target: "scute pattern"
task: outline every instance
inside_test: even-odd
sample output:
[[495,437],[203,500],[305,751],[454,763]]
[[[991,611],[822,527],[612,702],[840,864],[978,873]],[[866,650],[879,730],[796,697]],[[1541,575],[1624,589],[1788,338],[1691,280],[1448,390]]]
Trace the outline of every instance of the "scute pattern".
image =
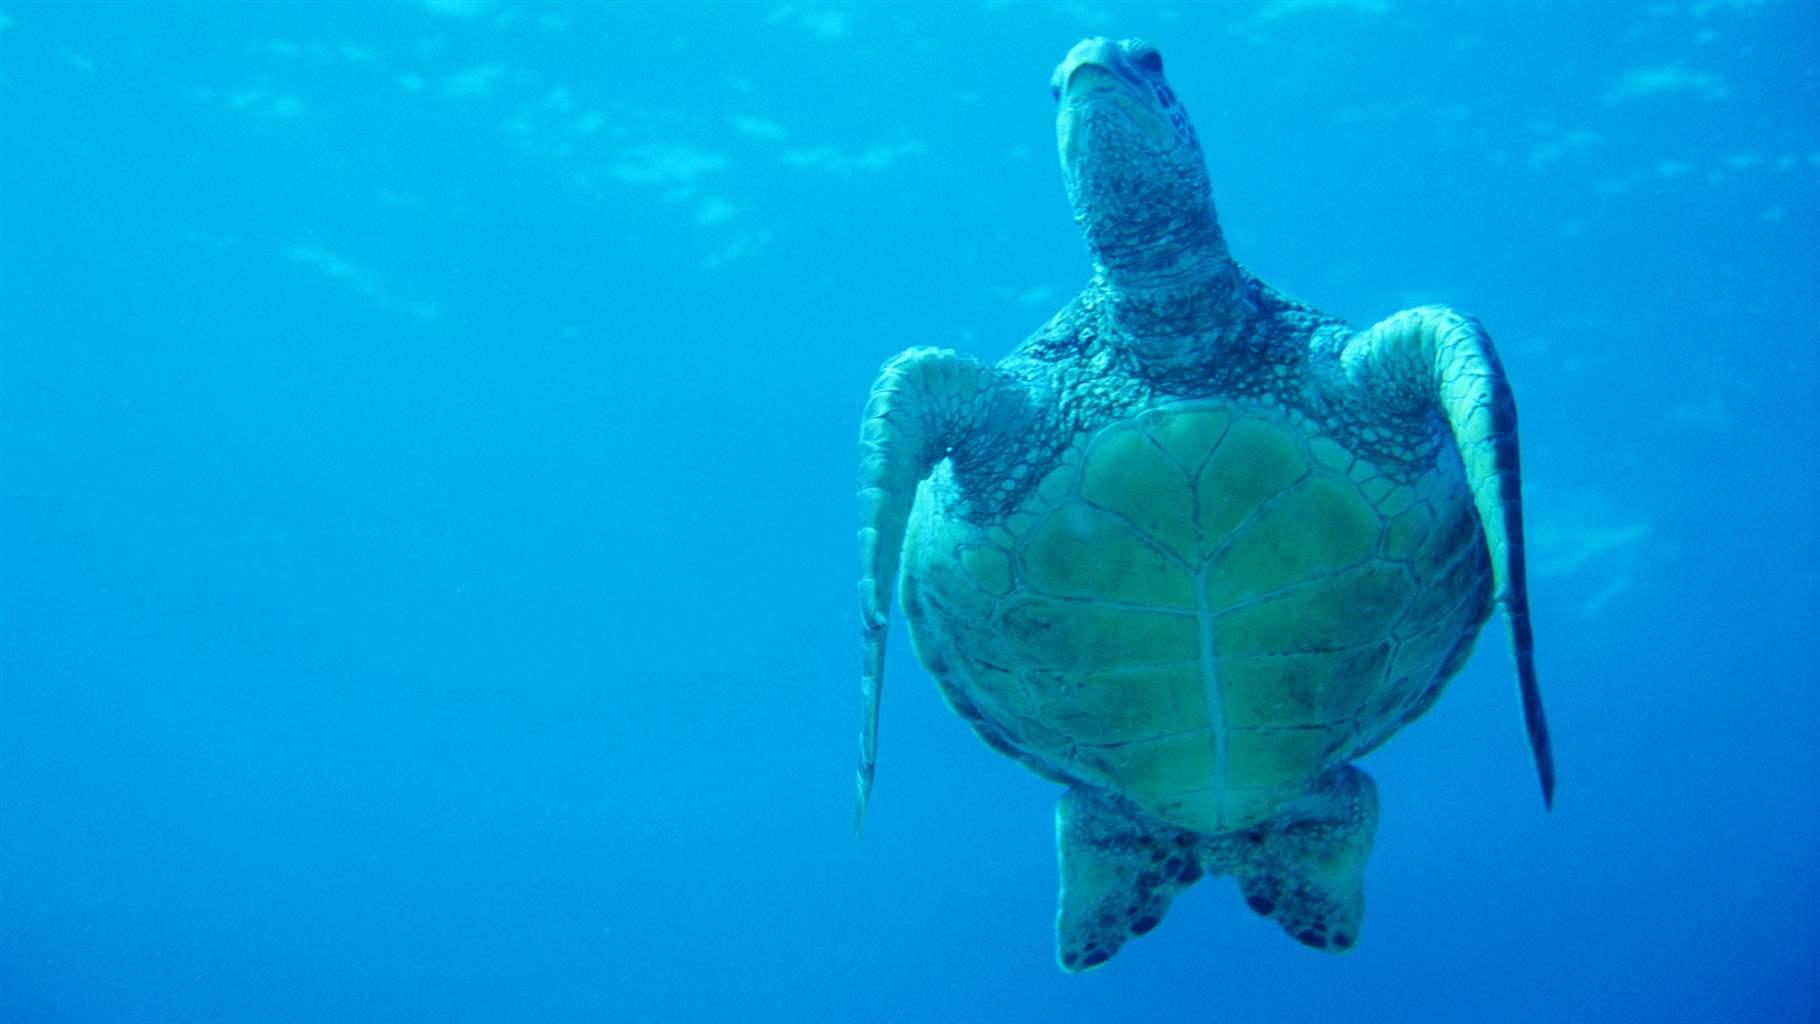
[[[1075,443],[1001,522],[973,525],[960,516],[936,516],[953,556],[909,569],[966,585],[967,595],[947,595],[948,614],[917,614],[925,628],[973,623],[940,644],[957,662],[943,681],[953,703],[957,686],[977,715],[1024,725],[1012,731],[1021,756],[1047,775],[1088,780],[1130,796],[1149,812],[1181,827],[1216,832],[1265,817],[1324,770],[1354,755],[1427,696],[1460,635],[1486,610],[1484,557],[1463,483],[1434,468],[1416,479],[1394,479],[1285,407],[1210,399],[1164,405],[1111,424]],[[909,547],[939,552],[943,542]]]
[[1241,523],[1251,519],[1265,502],[1281,495],[1309,471],[1304,446],[1290,441],[1281,428],[1259,418],[1248,417],[1234,423],[1197,474],[1196,495],[1202,532],[1202,553],[1210,555],[1218,552]]
[[1111,603],[1143,604],[1192,609],[1197,601],[1191,581],[1179,571],[1180,559],[1159,545],[1138,543],[1106,544],[1103,540],[1131,530],[1148,537],[1143,523],[1085,501],[1067,503],[1051,511],[1025,546],[1021,558],[1025,580],[1035,592],[1058,597],[1076,597]]

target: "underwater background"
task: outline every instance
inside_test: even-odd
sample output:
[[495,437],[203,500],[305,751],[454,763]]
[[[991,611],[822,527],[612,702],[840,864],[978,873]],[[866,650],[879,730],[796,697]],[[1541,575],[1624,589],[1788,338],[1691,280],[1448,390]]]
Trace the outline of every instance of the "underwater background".
[[[1820,1016],[1820,655],[1820,458],[1820,4],[1729,0],[1494,5],[1389,1],[1118,4],[35,3],[0,0],[0,1021],[1800,1021]],[[1070,978],[1053,963],[1055,787],[987,749],[949,712],[894,625],[877,787],[863,837],[850,832],[858,673],[854,480],[859,412],[878,364],[909,344],[943,344],[995,359],[1046,319],[1089,275],[1056,168],[1048,74],[1075,40],[1093,33],[1155,41],[1200,133],[1233,254],[1271,284],[1363,326],[1407,305],[1442,300],[1482,317],[1498,342],[1520,403],[1539,659],[1561,774],[1555,811],[1541,807],[1500,622],[1430,714],[1364,761],[1384,800],[1359,948],[1341,957],[1306,950],[1245,908],[1229,879],[1204,881],[1101,971]]]

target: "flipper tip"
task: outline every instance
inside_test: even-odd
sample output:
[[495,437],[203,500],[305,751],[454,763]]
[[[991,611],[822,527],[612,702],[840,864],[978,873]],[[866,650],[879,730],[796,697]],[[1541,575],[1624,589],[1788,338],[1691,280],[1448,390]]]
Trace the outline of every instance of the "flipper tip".
[[869,799],[870,781],[862,771],[856,779],[856,792],[855,811],[853,821],[853,833],[857,837],[862,834]]

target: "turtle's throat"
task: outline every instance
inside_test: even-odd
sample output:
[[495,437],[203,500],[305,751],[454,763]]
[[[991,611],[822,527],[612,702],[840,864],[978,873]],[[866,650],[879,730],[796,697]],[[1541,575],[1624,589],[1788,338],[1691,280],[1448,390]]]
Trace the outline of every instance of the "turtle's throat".
[[1151,212],[1146,216],[1085,225],[1087,241],[1099,270],[1118,287],[1142,290],[1177,287],[1191,280],[1205,280],[1230,258],[1210,197],[1195,197],[1199,202],[1182,202],[1180,197],[1159,197],[1152,206],[1152,212],[1173,208],[1173,215],[1164,219]]
[[1243,333],[1254,315],[1245,271],[1222,252],[1217,257],[1198,262],[1171,277],[1119,277],[1102,266],[1096,282],[1101,293],[1101,307],[1118,337],[1146,362],[1198,361],[1209,353],[1204,350],[1230,336]]
[[1166,286],[1201,274],[1214,263],[1228,257],[1226,245],[1206,182],[1171,180],[1166,183],[1090,180],[1085,183],[1098,188],[1084,189],[1075,197],[1076,217],[1095,262],[1111,281],[1135,288]]
[[1107,285],[1108,307],[1124,333],[1136,337],[1179,337],[1213,328],[1229,316],[1233,294],[1239,291],[1242,274],[1230,257],[1204,177],[1185,175],[1121,195],[1102,197],[1097,209],[1116,212],[1079,218],[1100,279]]
[[1116,335],[1148,359],[1177,360],[1202,337],[1224,332],[1244,298],[1243,273],[1231,260],[1219,223],[1204,158],[1191,135],[1184,135],[1160,110],[1115,93],[1112,100],[1065,109],[1057,124],[1064,176],[1076,219],[1095,264],[1101,307]]
[[1118,334],[1148,362],[1191,357],[1186,347],[1203,347],[1243,327],[1252,312],[1243,269],[1226,254],[1223,243],[1167,266],[1152,263],[1144,271],[1120,270],[1102,263],[1096,268],[1102,308]]

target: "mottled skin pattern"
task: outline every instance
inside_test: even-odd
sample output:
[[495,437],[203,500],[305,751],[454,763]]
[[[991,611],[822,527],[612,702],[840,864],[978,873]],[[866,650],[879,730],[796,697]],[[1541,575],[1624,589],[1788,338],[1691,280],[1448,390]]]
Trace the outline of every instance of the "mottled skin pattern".
[[1497,603],[1507,609],[1531,741],[1548,799],[1553,769],[1533,669],[1524,577],[1514,404],[1489,339],[1474,321],[1439,306],[1405,311],[1362,333],[1267,286],[1231,260],[1221,235],[1199,144],[1152,46],[1090,38],[1073,49],[1054,76],[1064,178],[1097,271],[1081,294],[1011,354],[993,366],[944,349],[910,349],[887,364],[874,387],[862,433],[861,601],[866,643],[860,810],[871,785],[890,587],[902,568],[901,596],[918,654],[950,702],[988,744],[1068,788],[1056,815],[1062,881],[1057,954],[1065,970],[1090,969],[1159,923],[1175,893],[1207,874],[1232,874],[1249,906],[1309,946],[1342,951],[1356,943],[1378,800],[1372,780],[1349,764],[1426,710],[1461,666]]

